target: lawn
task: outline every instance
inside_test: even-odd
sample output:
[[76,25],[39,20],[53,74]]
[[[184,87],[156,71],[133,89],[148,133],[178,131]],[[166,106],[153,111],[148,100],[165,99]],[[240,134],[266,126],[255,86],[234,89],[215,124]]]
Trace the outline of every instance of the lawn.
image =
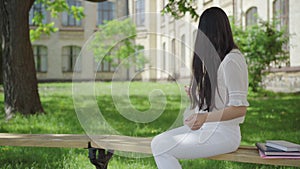
[[[120,133],[124,135],[137,136],[152,136],[174,127],[182,124],[182,113],[188,104],[188,100],[183,91],[183,85],[179,85],[175,83],[155,83],[149,82],[145,83],[139,82],[126,83],[118,82],[114,89],[128,89],[129,99],[122,97],[119,91],[115,94],[117,98],[112,98],[111,91],[111,83],[107,82],[96,82],[94,87],[95,95],[95,102],[107,124]],[[249,97],[250,106],[245,121],[241,126],[242,134],[242,145],[254,145],[255,142],[262,142],[268,139],[285,139],[293,142],[300,143],[300,94],[291,94],[275,93],[265,91],[258,93],[254,93],[250,92]],[[82,133],[86,132],[83,128],[87,129],[81,118],[78,119],[74,106],[72,87],[72,83],[41,83],[39,87],[40,96],[46,113],[39,115],[35,115],[24,117],[18,114],[14,118],[7,122],[5,119],[3,109],[3,92],[0,96],[0,132],[5,133]],[[95,168],[89,161],[87,155],[87,149],[49,148],[12,147],[0,147],[0,169],[47,169],[61,168],[66,169],[91,169]],[[208,168],[220,168],[253,169],[257,168],[269,169],[278,168],[287,169],[296,167],[276,167],[272,166],[209,160],[201,159],[195,160],[181,160],[183,168],[189,169]],[[120,169],[124,168],[137,169],[152,169],[156,168],[152,157],[144,158],[131,158],[115,155],[109,165],[109,169]],[[157,117],[153,117],[147,116],[148,122],[135,122],[126,118],[119,113],[117,109],[125,109],[132,107],[139,111],[155,110],[153,112],[160,112]],[[101,126],[95,125],[95,130],[99,128],[103,129],[106,125]],[[91,116],[90,121],[97,119]],[[90,113],[96,117],[97,114]],[[146,120],[142,119],[137,118],[137,120]]]

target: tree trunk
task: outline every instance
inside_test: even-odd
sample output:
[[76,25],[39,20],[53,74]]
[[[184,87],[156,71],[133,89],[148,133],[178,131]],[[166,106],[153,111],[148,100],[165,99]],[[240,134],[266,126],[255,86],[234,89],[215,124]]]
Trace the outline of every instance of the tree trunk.
[[2,36],[1,31],[1,25],[0,27],[0,84],[3,84],[3,75],[2,71],[3,73],[2,68],[2,41],[1,34]]
[[6,117],[10,119],[14,112],[19,112],[24,115],[33,114],[40,112],[44,112],[39,98],[36,74],[32,47],[30,42],[29,29],[29,12],[30,8],[33,4],[34,0],[0,0],[1,24],[2,28],[1,35],[3,39],[4,47],[2,52],[3,60],[3,76],[4,98]]

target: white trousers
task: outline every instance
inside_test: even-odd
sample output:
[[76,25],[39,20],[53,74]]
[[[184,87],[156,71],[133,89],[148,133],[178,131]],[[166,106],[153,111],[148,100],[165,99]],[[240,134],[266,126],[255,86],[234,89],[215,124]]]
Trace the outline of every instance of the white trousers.
[[151,143],[152,152],[157,165],[158,169],[182,169],[178,159],[188,159],[203,158],[235,151],[239,147],[241,139],[240,129],[239,125],[229,125],[225,123],[219,122],[221,123],[206,123],[198,130],[192,131],[188,126],[184,126],[167,131],[158,135],[154,137]]

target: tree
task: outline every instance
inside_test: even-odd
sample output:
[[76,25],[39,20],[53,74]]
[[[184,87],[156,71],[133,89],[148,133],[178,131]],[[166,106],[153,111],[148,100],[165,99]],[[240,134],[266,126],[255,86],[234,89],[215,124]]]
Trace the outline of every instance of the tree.
[[[82,14],[83,9],[74,7],[69,7],[64,0],[58,0],[54,1],[50,0],[28,0],[24,1],[16,0],[0,0],[0,42],[4,44],[1,44],[2,66],[5,112],[8,119],[12,117],[15,112],[19,112],[26,115],[44,112],[39,96],[36,74],[32,49],[29,32],[30,32],[29,25],[29,13],[30,9],[34,3],[42,3],[54,18],[59,12],[66,11],[73,12],[74,16],[80,18]],[[34,19],[38,28],[34,31],[31,32],[37,39],[41,32],[50,33],[57,30],[53,28],[54,24],[40,24],[42,16],[36,13]],[[102,1],[104,0],[97,0]]]
[[[29,29],[28,12],[34,1],[32,0],[25,1],[11,0],[0,0],[1,24],[1,36],[4,43],[3,52],[3,82],[5,111],[8,119],[11,117],[12,113],[17,111],[26,114],[31,114],[44,111],[40,101],[37,86],[37,81],[33,57],[33,50],[32,52],[29,36]],[[18,10],[15,9],[17,5]]]
[[101,61],[103,60],[107,62],[111,62],[113,67],[118,65],[113,65],[115,60],[120,60],[125,67],[131,66],[132,63],[139,68],[143,66],[145,62],[145,57],[138,51],[143,50],[143,46],[135,44],[136,33],[136,29],[135,25],[130,18],[122,20],[117,20],[105,21],[104,25],[99,25],[99,30],[101,31],[96,32],[94,37],[90,44],[89,43],[89,47],[93,52],[96,60]]
[[279,30],[276,27],[277,20],[269,21],[263,21],[261,20],[259,24],[243,29],[240,27],[233,26],[233,32],[235,41],[244,55],[245,55],[248,66],[249,78],[249,85],[254,92],[257,92],[260,87],[261,87],[262,77],[268,73],[272,64],[274,66],[280,66],[280,63],[288,61],[288,54],[286,50],[282,47],[288,42],[289,38],[286,34],[285,29]]

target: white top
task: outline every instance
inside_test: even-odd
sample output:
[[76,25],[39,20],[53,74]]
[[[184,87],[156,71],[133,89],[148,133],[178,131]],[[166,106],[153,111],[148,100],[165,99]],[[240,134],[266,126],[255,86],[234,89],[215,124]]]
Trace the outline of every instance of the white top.
[[[247,100],[248,86],[248,74],[247,65],[244,57],[241,52],[237,49],[233,49],[230,53],[228,53],[220,65],[217,73],[218,79],[217,78],[218,85],[215,94],[215,107],[212,111],[221,110],[229,106],[250,106]],[[242,117],[227,121],[217,122],[219,123],[232,124],[236,124],[243,123],[245,117]],[[201,111],[195,113],[205,113]],[[199,110],[196,106],[195,111]],[[211,122],[214,123],[216,122]]]
[[[220,92],[216,91],[215,99],[216,109],[219,110],[229,106],[250,106],[247,100],[248,88],[248,71],[246,61],[244,57],[241,52],[237,49],[233,49],[230,53],[229,52],[221,63],[218,72],[218,88]],[[243,123],[245,117],[241,117],[225,122],[226,123]]]
[[[216,92],[215,98],[216,104],[217,109],[221,109],[228,106],[249,106],[249,104],[247,100],[248,86],[248,74],[247,65],[244,57],[239,50],[235,49],[234,49],[229,53],[227,54],[223,61],[222,61],[218,70],[218,88]],[[224,102],[221,101],[224,100]],[[219,93],[218,91],[219,88]]]

